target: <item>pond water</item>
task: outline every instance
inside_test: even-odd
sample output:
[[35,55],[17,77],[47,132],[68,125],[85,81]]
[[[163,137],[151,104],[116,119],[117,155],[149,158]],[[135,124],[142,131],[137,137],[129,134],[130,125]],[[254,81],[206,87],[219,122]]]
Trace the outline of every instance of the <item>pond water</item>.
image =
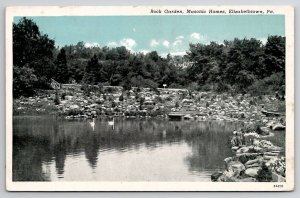
[[59,119],[52,117],[26,117],[14,117],[13,122],[13,181],[20,181],[210,181],[211,173],[224,168],[224,158],[232,155],[229,142],[232,131],[236,129],[239,124],[235,123],[215,121],[206,122],[186,121],[172,121],[152,119],[142,120],[115,119],[114,128],[108,124],[108,119],[96,119],[94,131],[88,120],[74,121]]

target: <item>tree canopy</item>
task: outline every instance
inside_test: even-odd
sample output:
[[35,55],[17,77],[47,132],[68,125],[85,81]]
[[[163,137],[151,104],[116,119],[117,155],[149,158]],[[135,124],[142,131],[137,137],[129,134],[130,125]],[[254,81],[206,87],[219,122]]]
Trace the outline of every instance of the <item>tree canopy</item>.
[[73,45],[67,45],[56,49],[54,40],[49,38],[47,34],[41,33],[38,26],[31,19],[23,18],[18,23],[13,23],[13,57],[14,79],[14,97],[33,94],[36,88],[48,88],[51,77],[60,83],[77,83],[119,86],[129,89],[133,86],[154,88],[161,87],[165,84],[169,87],[176,88],[184,88],[203,90],[240,92],[244,93],[248,91],[254,94],[261,94],[273,91],[279,91],[284,92],[285,80],[285,37],[279,36],[269,36],[265,44],[254,38],[235,39],[221,43],[212,42],[208,44],[195,43],[190,45],[186,55],[161,57],[155,50],[146,54],[129,51],[123,46],[110,48],[106,46],[86,47],[83,41]]
[[[22,18],[17,24],[13,24],[13,50],[14,90],[14,96],[18,97],[20,95],[29,95],[33,93],[35,88],[46,88],[48,84],[49,79],[55,74],[55,68],[53,62],[54,58],[53,53],[55,49],[55,45],[54,40],[48,38],[48,34],[42,34],[34,21],[24,18]],[[27,76],[28,78],[24,77]]]

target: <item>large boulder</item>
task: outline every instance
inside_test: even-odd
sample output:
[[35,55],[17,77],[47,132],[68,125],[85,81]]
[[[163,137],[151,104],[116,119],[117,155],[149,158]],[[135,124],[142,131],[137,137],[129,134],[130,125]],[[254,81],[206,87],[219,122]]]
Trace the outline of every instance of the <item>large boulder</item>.
[[225,171],[218,179],[217,181],[226,182],[236,182],[237,179],[235,178],[237,177],[233,171]]
[[244,146],[240,148],[236,151],[238,154],[243,153],[248,153],[248,151],[249,151],[251,147]]
[[254,139],[252,144],[255,146],[261,146],[260,143],[262,142],[258,141],[260,140]]
[[273,125],[272,129],[275,130],[284,130],[286,127],[284,125],[280,124],[277,124]]
[[60,103],[61,105],[65,105],[69,102],[66,100],[61,100]]
[[79,109],[80,107],[78,105],[74,104],[72,105],[70,105],[69,109],[72,110]]
[[231,176],[235,177],[238,177],[239,176],[241,172],[245,170],[245,166],[239,161],[233,161],[229,162],[227,167],[228,171],[232,172],[234,174]]
[[275,146],[272,144],[273,143],[267,140],[262,140],[259,142],[259,146],[263,148],[268,151],[273,151],[271,152],[276,151],[274,152],[282,150],[282,148],[277,146]]
[[270,131],[269,128],[265,127],[257,126],[256,133],[258,133],[260,135],[264,136],[269,135]]
[[233,157],[228,157],[223,160],[227,163],[228,163],[234,159]]
[[279,159],[277,158],[279,157],[275,156],[264,155],[264,160],[274,160]]
[[246,168],[260,167],[260,164],[258,163],[253,163],[255,164],[247,165],[246,164]]
[[252,168],[248,168],[245,170],[245,174],[251,177],[256,177],[258,175],[258,171],[262,168],[258,167],[250,167]]
[[90,105],[89,104],[90,108],[94,108],[99,105],[96,103],[94,103]]
[[253,149],[254,151],[258,153],[262,152],[263,149],[262,148],[258,146],[254,146]]
[[244,134],[245,138],[248,137],[253,139],[254,138],[260,138],[260,136],[255,132],[248,132],[250,133],[246,133]]
[[238,154],[236,155],[239,161],[243,163],[244,164],[250,160],[253,160],[257,158],[262,156],[264,154],[260,153],[245,153],[241,154]]
[[266,126],[270,128],[272,128],[274,125],[274,121],[271,121],[267,123]]
[[73,98],[74,97],[70,95],[66,95],[65,98],[67,100],[72,100]]
[[259,158],[257,158],[253,160],[248,160],[245,164],[246,166],[254,164],[259,162]]
[[268,151],[277,152],[277,151],[281,151],[283,149],[281,147],[275,146],[270,146],[269,148],[268,146]]
[[238,146],[234,146],[231,148],[233,151],[236,151],[240,148]]

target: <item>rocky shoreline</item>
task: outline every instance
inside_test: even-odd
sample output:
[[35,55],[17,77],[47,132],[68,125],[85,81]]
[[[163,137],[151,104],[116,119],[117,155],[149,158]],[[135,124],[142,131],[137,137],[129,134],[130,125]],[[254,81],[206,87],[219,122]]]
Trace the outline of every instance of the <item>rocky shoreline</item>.
[[87,119],[95,117],[109,117],[142,118],[154,117],[162,119],[169,119],[168,115],[179,112],[184,112],[184,120],[192,120],[196,121],[211,120],[215,120],[235,122],[238,121],[244,123],[241,129],[234,131],[231,141],[232,151],[234,152],[234,156],[224,159],[226,167],[224,171],[215,173],[211,177],[211,181],[225,182],[236,181],[240,182],[253,181],[280,181],[284,180],[285,174],[285,156],[282,152],[282,148],[275,145],[271,142],[263,139],[273,135],[278,130],[285,130],[285,109],[285,102],[276,95],[252,96],[248,94],[238,94],[203,92],[184,89],[168,89],[132,88],[126,91],[121,87],[101,87],[89,85],[66,84],[58,91],[53,90],[41,91],[33,97],[14,99],[13,111],[14,115],[30,115],[53,114],[66,119]]
[[185,112],[185,119],[200,120],[204,120],[208,119],[213,120],[242,121],[246,123],[250,123],[260,121],[266,124],[271,122],[278,122],[278,118],[283,116],[274,117],[266,115],[265,109],[275,111],[285,111],[284,106],[284,101],[279,100],[275,95],[256,96],[252,96],[248,94],[238,94],[203,92],[184,89],[167,89],[160,88],[156,89],[144,88],[132,88],[126,91],[121,87],[117,87],[109,86],[101,88],[97,86],[85,86],[77,84],[66,84],[58,91],[52,90],[40,91],[37,95],[33,97],[14,99],[14,114],[18,115],[23,114],[44,114],[52,113],[70,119],[109,116],[138,117],[159,117],[166,118],[169,113],[176,112]]
[[225,170],[221,172],[217,172],[211,175],[211,180],[215,182],[285,182],[285,173],[286,169],[285,164],[285,155],[283,152],[283,148],[275,145],[270,141],[262,139],[274,135],[277,131],[285,129],[285,126],[281,124],[275,124],[269,123],[270,128],[257,126],[253,127],[248,125],[239,131],[234,131],[231,140],[232,151],[233,151],[235,155],[224,159],[225,165]]

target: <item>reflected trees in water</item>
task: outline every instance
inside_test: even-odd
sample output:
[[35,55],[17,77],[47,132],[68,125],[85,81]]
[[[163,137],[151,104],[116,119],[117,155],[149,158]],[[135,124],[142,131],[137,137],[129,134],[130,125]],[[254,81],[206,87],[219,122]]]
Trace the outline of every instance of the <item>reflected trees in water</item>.
[[13,174],[14,181],[40,181],[49,180],[49,172],[42,170],[42,164],[55,163],[56,174],[60,177],[64,177],[65,167],[65,162],[68,157],[72,157],[84,155],[90,167],[94,169],[99,166],[101,167],[101,152],[111,151],[118,152],[137,151],[141,148],[152,150],[165,145],[180,144],[186,144],[191,148],[191,152],[185,156],[184,160],[190,171],[200,171],[204,169],[220,169],[223,164],[223,159],[228,156],[231,151],[228,147],[228,133],[235,129],[238,125],[229,123],[191,122],[171,122],[164,120],[124,120],[120,119],[116,120],[114,131],[107,123],[107,120],[101,119],[95,121],[95,132],[91,129],[87,121],[74,121],[58,120],[54,118],[44,118],[36,117],[26,118],[20,117],[14,119]]

